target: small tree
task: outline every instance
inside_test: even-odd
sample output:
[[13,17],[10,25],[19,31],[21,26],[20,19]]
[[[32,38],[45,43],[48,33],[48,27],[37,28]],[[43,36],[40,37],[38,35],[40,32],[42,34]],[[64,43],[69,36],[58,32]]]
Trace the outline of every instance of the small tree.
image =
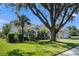
[[[14,21],[14,22],[17,27],[20,26],[21,28],[22,37],[24,35],[24,30],[25,24],[29,24],[28,25],[32,23],[30,23],[30,19],[28,19],[25,15],[19,16],[18,14],[18,18],[19,20]],[[23,39],[24,38],[22,38],[22,39]]]
[[44,28],[42,28],[39,30],[40,38],[41,39],[47,39],[48,37],[49,32],[48,29]]
[[9,33],[10,29],[10,24],[5,24],[2,28],[2,32],[6,37],[8,33]]
[[70,35],[72,35],[73,36],[78,34],[78,29],[74,26],[70,26],[68,27],[70,31]]

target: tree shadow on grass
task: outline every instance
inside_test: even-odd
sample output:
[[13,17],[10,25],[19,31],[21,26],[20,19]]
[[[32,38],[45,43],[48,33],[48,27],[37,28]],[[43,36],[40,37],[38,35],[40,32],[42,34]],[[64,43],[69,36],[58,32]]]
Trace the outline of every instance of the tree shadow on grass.
[[[57,43],[61,43],[63,44],[58,44],[61,46],[67,48],[69,47],[70,48],[78,45],[74,43],[65,42],[57,41]],[[64,45],[65,44],[67,45]]]
[[[68,48],[66,51],[76,46],[77,46],[77,45],[73,43],[63,42],[59,41],[51,43],[49,42],[51,41],[43,41],[36,43],[42,45],[48,46],[46,45],[50,44],[48,45],[58,49],[59,47]],[[34,52],[25,52],[19,49],[15,49],[13,50],[9,52],[8,51],[8,56],[33,56],[37,54]],[[44,53],[50,53],[52,52],[48,50],[44,50]],[[56,55],[63,52],[60,51],[59,53],[55,54]],[[65,44],[65,45],[64,46],[64,44]],[[41,55],[42,55],[42,54],[41,53]]]
[[49,41],[40,41],[42,42],[38,42],[38,44],[42,45],[51,44],[51,42]]
[[19,49],[15,49],[13,50],[9,52],[8,51],[8,56],[31,56],[35,54],[34,52],[25,52]]
[[[55,56],[62,53],[67,51],[79,45],[76,44],[74,43],[63,42],[57,41],[57,43],[61,43],[63,44],[59,44],[57,45],[63,47],[64,48],[68,48],[66,50],[62,51],[59,52],[53,55],[54,56]],[[58,47],[56,45],[52,45],[55,47]],[[67,45],[64,45],[65,44]]]
[[41,42],[38,42],[38,44],[43,45],[48,45],[48,44],[52,46],[52,47],[56,47],[60,46],[64,48],[70,48],[78,45],[74,43],[63,42],[59,41],[57,41],[52,43],[49,41],[45,41]]

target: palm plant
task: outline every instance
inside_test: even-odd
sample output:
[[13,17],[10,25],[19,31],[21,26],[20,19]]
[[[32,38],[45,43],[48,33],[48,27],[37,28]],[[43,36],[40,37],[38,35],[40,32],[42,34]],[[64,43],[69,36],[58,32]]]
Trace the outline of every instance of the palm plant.
[[24,31],[25,23],[29,25],[30,23],[31,25],[30,20],[31,19],[28,19],[25,15],[21,15],[23,16],[20,16],[19,23],[21,27],[22,31],[21,31],[23,35]]
[[20,15],[18,19],[20,20],[15,20],[14,23],[17,27],[18,29],[19,25],[21,27],[22,39],[20,40],[23,40],[24,30],[25,24],[26,24],[30,25],[31,23],[30,24],[30,19],[28,19],[25,15],[21,15],[21,17]]

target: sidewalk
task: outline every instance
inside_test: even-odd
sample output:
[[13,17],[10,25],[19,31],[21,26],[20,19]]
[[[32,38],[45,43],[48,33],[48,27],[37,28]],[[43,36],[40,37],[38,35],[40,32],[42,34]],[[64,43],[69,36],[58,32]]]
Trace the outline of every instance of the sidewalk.
[[65,52],[58,55],[56,56],[79,56],[79,46],[76,47],[71,49]]

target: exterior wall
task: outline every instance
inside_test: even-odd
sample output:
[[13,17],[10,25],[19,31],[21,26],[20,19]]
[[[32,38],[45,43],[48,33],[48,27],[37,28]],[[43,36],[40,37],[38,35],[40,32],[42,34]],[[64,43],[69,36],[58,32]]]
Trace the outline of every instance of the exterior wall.
[[61,30],[60,30],[57,36],[57,38],[65,38],[65,39],[70,37],[69,30],[67,29],[63,29]]
[[11,26],[10,32],[8,33],[13,33],[18,32],[18,30],[16,26],[12,23]]

